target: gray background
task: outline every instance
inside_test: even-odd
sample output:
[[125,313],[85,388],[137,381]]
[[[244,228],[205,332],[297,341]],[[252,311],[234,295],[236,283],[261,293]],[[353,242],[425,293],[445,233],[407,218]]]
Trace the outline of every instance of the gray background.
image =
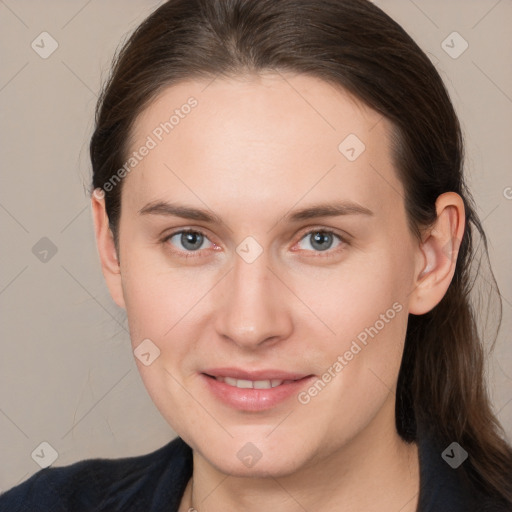
[[[104,283],[95,246],[90,205],[86,192],[90,177],[88,145],[93,125],[93,111],[101,81],[106,77],[115,46],[162,2],[126,0],[53,1],[0,0],[1,65],[0,69],[1,163],[0,221],[2,241],[0,282],[1,332],[0,380],[0,491],[21,482],[41,468],[31,454],[45,441],[57,451],[56,467],[87,458],[132,456],[154,451],[175,436],[147,395],[132,356],[124,313],[113,302]],[[510,156],[512,125],[512,2],[508,0],[380,0],[375,2],[399,22],[429,55],[447,84],[462,123],[467,145],[467,170],[469,182],[490,241],[491,262],[503,297],[504,315],[502,328],[488,365],[490,390],[499,419],[512,442],[512,347],[509,341],[512,323],[512,286],[510,257],[512,246],[512,178]],[[45,30],[59,43],[56,51],[44,60],[30,45]],[[444,50],[441,43],[456,30],[470,46],[455,59]],[[448,38],[452,53],[462,50],[462,39]]]

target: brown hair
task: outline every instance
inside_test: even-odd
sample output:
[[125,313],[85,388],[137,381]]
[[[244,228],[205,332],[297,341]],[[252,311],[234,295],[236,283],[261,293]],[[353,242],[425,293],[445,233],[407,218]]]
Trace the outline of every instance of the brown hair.
[[[487,240],[463,177],[463,141],[458,119],[441,78],[429,59],[401,27],[381,10],[367,0],[172,0],[163,4],[138,27],[115,57],[111,76],[105,86],[97,106],[95,130],[90,145],[94,188],[101,188],[124,165],[134,122],[143,109],[165,88],[183,80],[232,76],[269,71],[286,71],[312,75],[348,91],[391,121],[394,131],[393,155],[396,168],[405,190],[405,204],[411,231],[417,236],[436,219],[435,201],[440,194],[452,190],[463,198],[466,214],[466,229],[460,244],[455,273],[446,295],[432,311],[420,316],[410,315],[398,383],[396,406],[396,427],[402,438],[409,442],[417,440],[420,425],[447,446],[455,440],[471,455],[463,468],[475,488],[512,504],[512,448],[504,441],[504,432],[492,410],[484,378],[484,340],[477,327],[477,310],[469,299],[474,282],[475,234],[480,236],[483,252],[487,257]],[[106,211],[117,248],[122,182],[105,193]],[[497,286],[491,271],[491,280],[497,292]]]

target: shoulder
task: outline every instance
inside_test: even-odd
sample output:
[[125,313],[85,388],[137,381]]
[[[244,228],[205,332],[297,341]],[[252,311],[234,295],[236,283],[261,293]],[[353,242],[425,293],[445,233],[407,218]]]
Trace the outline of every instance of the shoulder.
[[487,494],[481,490],[477,490],[474,483],[469,476],[469,464],[468,455],[458,443],[443,443],[423,430],[419,438],[420,472],[420,491],[418,512],[512,512],[512,508],[498,497]]
[[163,447],[146,455],[116,459],[89,459],[66,466],[45,468],[36,473],[26,481],[0,495],[0,511],[25,512],[37,510],[41,512],[88,511],[146,511],[173,510],[173,502],[176,509],[186,485],[192,473],[192,453],[190,448],[179,436]]

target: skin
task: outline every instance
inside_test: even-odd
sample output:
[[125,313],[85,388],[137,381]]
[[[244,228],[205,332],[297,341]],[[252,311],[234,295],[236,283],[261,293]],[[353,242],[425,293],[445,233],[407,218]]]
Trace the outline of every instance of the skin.
[[[148,393],[169,424],[194,450],[194,472],[182,500],[180,511],[270,510],[291,511],[330,509],[354,512],[416,511],[420,481],[417,445],[404,443],[395,430],[395,391],[409,314],[425,314],[444,296],[454,274],[457,246],[452,240],[461,240],[464,229],[463,201],[456,193],[441,194],[436,203],[438,220],[418,241],[408,229],[401,182],[397,177],[390,154],[391,123],[344,92],[312,76],[270,74],[181,83],[164,90],[136,120],[131,149],[135,150],[172,111],[194,96],[199,104],[124,179],[117,255],[101,197],[91,197],[98,249],[105,278],[114,301],[127,312],[133,350],[147,337],[160,349],[160,356],[148,367],[135,359]],[[265,412],[240,412],[220,402],[209,393],[198,373],[207,368],[229,366],[251,369],[275,368],[320,376],[349,348],[358,334],[374,324],[396,302],[403,308],[308,404],[302,404],[294,397]],[[371,210],[373,215],[354,214],[286,222],[285,214],[314,204],[349,200]],[[161,215],[140,215],[141,208],[156,200],[179,202],[217,214],[222,224]],[[198,252],[180,244],[180,235],[163,242],[164,236],[185,228],[197,229],[206,236]],[[367,148],[351,163],[337,148],[341,141],[353,132]],[[248,235],[256,239],[264,252],[249,264],[235,250]],[[263,455],[253,467],[245,467],[236,453],[250,441]],[[314,229],[331,230],[345,239],[324,242],[325,252],[314,247]]]

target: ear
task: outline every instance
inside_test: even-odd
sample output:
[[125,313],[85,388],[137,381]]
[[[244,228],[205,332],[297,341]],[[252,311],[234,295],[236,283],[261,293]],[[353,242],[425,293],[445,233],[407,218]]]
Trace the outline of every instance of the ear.
[[91,199],[96,242],[101,263],[103,274],[108,288],[113,299],[117,305],[124,309],[125,305],[123,293],[120,267],[119,260],[115,246],[113,234],[109,226],[108,219],[105,208],[104,192],[99,188],[94,190]]
[[446,293],[454,275],[459,248],[465,229],[465,210],[462,198],[454,192],[447,192],[439,196],[436,201],[437,220],[432,228],[428,230],[419,246],[417,271],[413,291],[410,295],[409,312],[416,315],[422,315],[433,309],[441,300]]

